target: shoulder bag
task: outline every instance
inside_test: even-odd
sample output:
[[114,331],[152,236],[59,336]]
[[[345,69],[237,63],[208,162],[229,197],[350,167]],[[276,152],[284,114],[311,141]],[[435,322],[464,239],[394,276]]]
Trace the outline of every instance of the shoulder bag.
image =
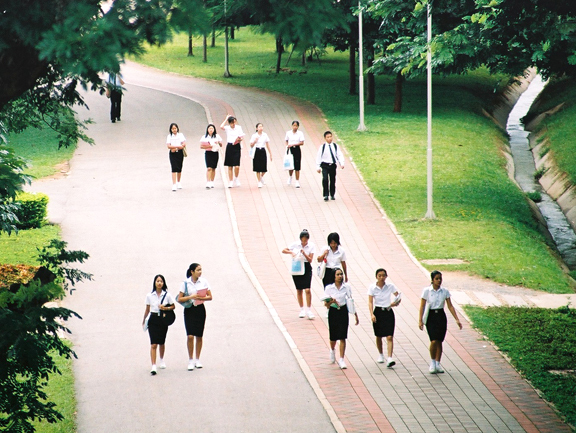
[[[190,300],[182,302],[178,301],[184,308],[190,308],[193,304],[193,299],[190,299]],[[187,296],[188,296],[187,281],[184,281],[185,287],[184,295]]]
[[[176,318],[175,313],[173,309],[169,310],[160,310],[160,315],[162,323],[167,327],[173,324]],[[165,298],[167,294],[168,293],[165,293],[160,303],[161,305]],[[168,304],[165,306],[171,306],[174,304]]]
[[346,304],[349,314],[355,314],[356,312],[354,300],[351,296],[347,296],[346,300]]
[[321,279],[324,278],[326,270],[327,263],[326,259],[325,259],[321,261],[317,268],[317,274]]
[[295,276],[301,276],[305,274],[305,270],[304,261],[299,255],[298,257],[292,259],[291,264],[291,274]]

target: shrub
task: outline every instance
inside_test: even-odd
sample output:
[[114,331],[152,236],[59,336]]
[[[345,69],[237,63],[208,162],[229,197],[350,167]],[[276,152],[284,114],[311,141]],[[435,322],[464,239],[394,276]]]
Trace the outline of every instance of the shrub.
[[547,169],[546,169],[542,167],[540,168],[534,172],[534,179],[537,181],[546,173]]
[[541,191],[530,191],[532,192],[527,192],[526,194],[529,199],[536,203],[538,203],[542,201],[542,196],[540,192]]
[[40,228],[46,221],[47,212],[48,196],[41,193],[19,193],[16,197],[15,202],[19,205],[19,209],[15,213],[19,221],[15,226],[19,229]]

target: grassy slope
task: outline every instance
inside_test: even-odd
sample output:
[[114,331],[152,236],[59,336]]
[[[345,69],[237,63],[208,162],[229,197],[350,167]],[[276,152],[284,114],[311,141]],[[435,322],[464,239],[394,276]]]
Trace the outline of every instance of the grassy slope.
[[[244,28],[230,44],[230,68],[233,78],[223,79],[223,50],[220,38],[217,47],[209,48],[208,63],[202,63],[200,41],[196,40],[196,57],[187,57],[187,40],[185,36],[176,36],[173,43],[160,49],[152,48],[139,62],[170,71],[282,92],[308,100],[318,105],[325,113],[331,128],[344,143],[373,192],[419,259],[461,258],[470,264],[438,268],[464,270],[508,284],[516,284],[557,293],[572,291],[568,280],[535,225],[523,195],[508,179],[500,149],[506,139],[481,112],[481,108],[489,106],[494,97],[493,89],[502,77],[492,77],[482,71],[463,77],[434,78],[434,208],[438,218],[435,222],[421,220],[426,211],[426,124],[425,82],[419,79],[405,84],[403,113],[392,113],[394,82],[390,77],[377,77],[377,106],[366,106],[366,121],[369,131],[362,133],[356,131],[358,124],[358,107],[357,96],[348,95],[347,54],[328,52],[319,65],[317,60],[302,68],[297,55],[292,59],[287,70],[278,75],[272,73],[275,63],[274,42],[271,37],[255,34]],[[283,67],[288,56],[284,55]]]

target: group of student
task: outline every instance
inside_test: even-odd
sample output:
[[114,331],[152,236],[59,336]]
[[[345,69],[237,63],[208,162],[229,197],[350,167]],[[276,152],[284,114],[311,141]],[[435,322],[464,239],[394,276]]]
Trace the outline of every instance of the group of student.
[[[325,202],[330,199],[335,200],[336,171],[338,166],[344,169],[344,155],[333,140],[333,134],[327,130],[324,134],[325,143],[318,149],[316,160],[317,171],[322,174],[323,195]],[[228,172],[228,188],[240,187],[239,172],[241,160],[241,150],[245,135],[235,116],[227,115],[219,128],[226,133],[226,142],[224,164]],[[262,123],[257,123],[254,132],[249,141],[250,153],[253,163],[253,170],[256,174],[259,189],[265,185],[265,175],[268,170],[267,163],[268,157],[272,163],[273,157],[270,148],[270,139],[265,131]],[[181,175],[184,158],[186,154],[186,139],[179,129],[178,124],[172,123],[169,128],[166,144],[168,148],[172,174],[172,192],[182,188],[181,181]],[[304,134],[299,129],[299,122],[295,120],[285,135],[286,155],[290,154],[292,158],[292,163],[288,169],[288,175],[287,184],[300,189],[300,174],[302,162],[302,153],[301,148],[304,144]],[[206,177],[206,189],[214,188],[215,173],[218,165],[220,150],[223,146],[223,139],[217,132],[214,124],[209,124],[204,135],[200,139],[200,148],[205,151]]]
[[[347,368],[344,358],[349,324],[349,314],[354,314],[356,326],[360,323],[352,295],[352,289],[348,281],[348,272],[346,262],[346,254],[340,243],[340,236],[335,232],[328,235],[327,244],[317,258],[324,288],[323,302],[328,311],[330,362],[336,363],[336,345],[339,340],[338,364],[341,369]],[[367,288],[368,305],[378,352],[377,363],[385,363],[390,368],[396,364],[393,358],[393,339],[395,328],[395,315],[392,309],[400,304],[402,296],[394,284],[385,282],[388,276],[385,269],[380,268],[375,271],[376,281]],[[447,319],[444,309],[445,304],[462,330],[462,325],[451,301],[449,291],[442,286],[442,273],[434,270],[431,274],[431,284],[422,291],[418,325],[421,331],[425,325],[430,339],[430,360],[429,373],[445,373],[441,364],[442,346],[447,330]],[[311,309],[312,296],[310,290],[313,272],[312,267],[316,250],[315,245],[310,242],[310,233],[304,229],[300,234],[299,239],[281,251],[292,256],[292,261],[304,261],[304,272],[300,275],[292,275],[297,292],[297,298],[300,309],[299,317],[311,319],[315,317]],[[387,357],[384,357],[383,338],[387,341]],[[306,295],[306,304],[303,302]]]

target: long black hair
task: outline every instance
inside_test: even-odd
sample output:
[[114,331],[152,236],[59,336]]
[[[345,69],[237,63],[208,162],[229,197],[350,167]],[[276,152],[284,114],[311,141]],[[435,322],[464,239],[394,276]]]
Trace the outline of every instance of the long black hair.
[[196,269],[196,268],[201,265],[198,263],[191,263],[186,273],[186,277],[189,278],[191,277],[191,275]]
[[159,274],[155,276],[153,280],[153,288],[152,292],[156,291],[156,288],[155,283],[157,279],[157,278],[161,278],[163,282],[163,286],[162,291],[167,290],[167,286],[166,281],[164,276],[160,274]]

